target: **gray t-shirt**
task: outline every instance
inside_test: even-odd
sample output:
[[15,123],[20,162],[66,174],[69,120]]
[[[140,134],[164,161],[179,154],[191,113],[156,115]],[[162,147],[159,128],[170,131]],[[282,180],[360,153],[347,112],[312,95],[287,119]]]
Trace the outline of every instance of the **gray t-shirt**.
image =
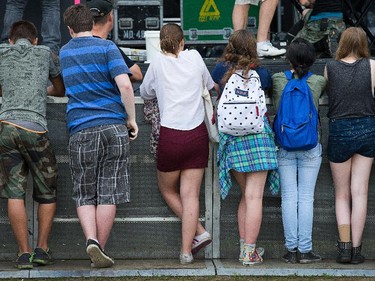
[[354,118],[371,116],[375,116],[375,106],[372,92],[370,60],[362,58],[352,63],[347,63],[343,61],[329,61],[326,66],[328,79],[328,85],[327,89],[329,101],[329,106],[328,117],[331,119]]
[[46,111],[47,89],[49,77],[55,77],[60,74],[60,70],[58,66],[54,61],[52,53],[48,47],[32,45],[27,39],[19,39],[14,45],[4,44],[0,44],[0,84],[2,88],[2,103],[0,111],[0,120],[15,120],[32,122],[38,124],[47,130]]

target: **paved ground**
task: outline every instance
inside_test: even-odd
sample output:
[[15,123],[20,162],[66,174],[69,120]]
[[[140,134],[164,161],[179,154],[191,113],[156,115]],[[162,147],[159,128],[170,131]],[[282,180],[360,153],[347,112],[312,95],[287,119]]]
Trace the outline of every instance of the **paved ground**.
[[375,277],[375,260],[370,260],[360,265],[341,265],[332,260],[325,260],[321,262],[307,265],[295,264],[287,264],[280,260],[267,260],[261,265],[244,267],[238,262],[234,260],[196,260],[192,265],[180,265],[178,260],[116,260],[115,267],[108,269],[91,269],[90,264],[88,260],[57,260],[54,265],[43,267],[36,267],[31,270],[18,270],[14,268],[12,262],[0,262],[0,279],[11,278],[37,278],[92,277],[115,277],[138,276],[320,276],[324,277],[331,276],[344,276]]

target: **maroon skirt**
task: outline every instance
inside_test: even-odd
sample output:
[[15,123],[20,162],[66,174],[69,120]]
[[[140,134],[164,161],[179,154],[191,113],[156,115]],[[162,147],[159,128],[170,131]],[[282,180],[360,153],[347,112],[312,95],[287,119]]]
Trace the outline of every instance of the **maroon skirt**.
[[159,141],[157,155],[157,169],[162,172],[169,172],[179,170],[187,169],[206,168],[208,164],[209,148],[209,144],[208,133],[204,122],[194,129],[185,131],[167,128],[161,126],[160,131]]

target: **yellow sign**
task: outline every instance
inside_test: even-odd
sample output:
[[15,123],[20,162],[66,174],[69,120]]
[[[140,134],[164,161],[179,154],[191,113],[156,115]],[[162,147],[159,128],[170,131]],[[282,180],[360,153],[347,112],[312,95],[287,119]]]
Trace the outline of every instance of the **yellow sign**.
[[205,0],[205,1],[200,11],[199,16],[199,22],[214,21],[218,21],[220,18],[220,13],[214,0]]

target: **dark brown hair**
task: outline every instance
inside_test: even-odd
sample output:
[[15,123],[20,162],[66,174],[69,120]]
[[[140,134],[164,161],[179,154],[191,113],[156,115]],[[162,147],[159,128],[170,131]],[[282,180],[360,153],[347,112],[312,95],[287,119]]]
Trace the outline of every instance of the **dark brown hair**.
[[177,55],[178,50],[181,42],[184,39],[183,32],[180,26],[176,24],[172,23],[167,23],[169,24],[164,25],[161,30],[160,33],[160,44],[161,50],[165,53],[171,53]]
[[367,38],[366,34],[362,28],[356,27],[348,27],[341,35],[341,36],[338,48],[336,52],[336,59],[339,60],[344,58],[350,55],[352,55],[358,58],[368,58],[370,55]]
[[230,76],[237,70],[243,70],[246,74],[250,69],[254,69],[260,65],[260,62],[257,53],[257,49],[256,40],[253,35],[250,31],[242,30],[236,30],[231,36],[228,44],[225,49],[222,57],[220,60],[231,64],[231,66],[228,70],[223,77],[222,82],[223,86],[227,82]]
[[306,75],[311,67],[315,61],[316,57],[315,49],[312,43],[308,42],[305,38],[297,38],[291,42],[287,50],[286,55],[287,60],[289,60],[290,64],[297,74],[299,79]]
[[15,42],[19,39],[23,38],[29,40],[32,44],[37,37],[39,35],[35,26],[32,22],[22,20],[16,22],[12,24],[9,35],[9,39]]
[[84,32],[89,31],[91,31],[93,27],[93,19],[92,12],[85,6],[81,4],[76,4],[78,5],[73,5],[67,8],[63,15],[64,21],[65,24],[72,29],[74,33]]

